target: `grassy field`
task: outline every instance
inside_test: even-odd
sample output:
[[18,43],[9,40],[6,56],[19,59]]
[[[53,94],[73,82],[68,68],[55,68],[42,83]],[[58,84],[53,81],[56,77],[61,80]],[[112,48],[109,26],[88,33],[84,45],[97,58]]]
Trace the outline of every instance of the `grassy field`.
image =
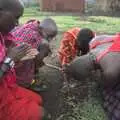
[[[120,19],[118,18],[109,17],[99,16],[76,16],[71,13],[67,14],[63,13],[65,14],[59,13],[60,14],[54,13],[50,13],[42,12],[37,11],[37,8],[28,8],[24,10],[26,11],[25,12],[23,16],[20,20],[21,23],[25,23],[27,20],[32,19],[36,19],[41,20],[47,17],[52,17],[56,22],[59,28],[59,37],[61,37],[61,32],[63,32],[69,29],[70,28],[74,27],[78,27],[83,28],[83,27],[90,28],[99,33],[104,33],[113,34],[120,31],[120,26],[119,28],[120,23]],[[88,99],[81,104],[77,105],[73,108],[73,112],[71,113],[66,113],[66,117],[67,116],[69,117],[63,120],[106,120],[106,117],[101,104],[102,104],[101,100],[97,97],[101,95],[97,95],[93,97],[90,96],[89,99]],[[59,38],[57,42],[56,41],[56,46],[59,46]],[[92,90],[95,91],[97,90]],[[60,118],[59,120],[61,120]]]
[[91,16],[87,17],[81,16],[76,16],[73,14],[67,14],[63,13],[65,14],[59,13],[60,14],[54,13],[50,13],[42,12],[42,13],[38,11],[37,12],[37,8],[28,8],[24,10],[26,11],[25,12],[22,18],[21,17],[21,22],[23,23],[28,20],[31,19],[36,19],[40,20],[46,17],[52,17],[56,22],[59,27],[59,30],[62,31],[68,30],[70,28],[74,27],[78,27],[82,28],[85,27],[90,28],[98,32],[103,32],[111,34],[115,33],[120,31],[120,26],[119,28],[120,23],[120,19],[118,18],[109,17],[99,16]]

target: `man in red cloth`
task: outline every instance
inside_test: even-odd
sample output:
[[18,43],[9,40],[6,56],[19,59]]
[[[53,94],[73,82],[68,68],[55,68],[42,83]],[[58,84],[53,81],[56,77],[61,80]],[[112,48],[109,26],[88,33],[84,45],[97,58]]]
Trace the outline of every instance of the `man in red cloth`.
[[80,54],[82,54],[82,55],[87,53],[89,50],[89,43],[95,35],[93,31],[87,28],[79,29],[81,28],[73,28],[64,33],[63,37],[61,41],[59,50],[58,52],[58,56],[60,61],[62,65],[72,62],[75,57]]
[[16,83],[16,75],[14,69],[14,62],[16,63],[26,56],[34,56],[37,54],[33,54],[32,48],[27,44],[23,44],[16,47],[16,45],[14,45],[14,36],[13,38],[11,34],[9,34],[9,31],[11,31],[17,23],[18,22],[18,18],[23,14],[23,6],[21,5],[19,0],[0,0],[0,120],[41,120],[43,115],[42,109],[41,104],[42,106],[42,101],[40,96],[28,90],[18,86]]

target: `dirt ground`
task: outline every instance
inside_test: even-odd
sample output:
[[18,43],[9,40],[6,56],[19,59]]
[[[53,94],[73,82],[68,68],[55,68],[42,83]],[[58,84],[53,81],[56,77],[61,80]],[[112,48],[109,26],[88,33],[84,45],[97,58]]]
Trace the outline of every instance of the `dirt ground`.
[[[76,109],[78,105],[84,102],[84,100],[87,100],[91,95],[93,90],[96,86],[95,82],[91,82],[96,78],[92,76],[84,81],[85,82],[81,82],[77,80],[73,79],[70,80],[66,83],[62,74],[61,71],[51,68],[47,66],[43,66],[43,67],[39,69],[39,71],[40,81],[48,87],[47,91],[42,92],[39,94],[43,97],[44,105],[45,109],[51,114],[52,118],[52,120],[81,120],[80,118],[78,119],[75,114],[73,115],[74,110]],[[55,43],[52,43],[53,47],[52,52],[53,50],[53,55],[48,57],[45,59],[45,63],[47,63],[60,67],[59,61],[57,57],[57,50],[55,46]]]
[[[81,101],[82,102],[88,95],[88,82],[86,82],[82,83],[76,80],[72,79],[66,83],[64,85],[64,79],[62,73],[60,71],[50,68],[46,66],[45,66],[40,69],[40,76],[42,76],[41,79],[44,83],[48,85],[48,90],[45,92],[41,92],[41,94],[43,97],[44,103],[44,107],[49,111],[47,112],[51,113],[53,118],[51,119],[55,120],[60,117],[60,116],[65,114],[69,112],[72,112],[72,107],[77,104]],[[54,65],[58,66],[56,56],[52,61],[51,58],[47,59],[46,62],[51,64]],[[66,120],[64,119],[57,119],[60,120]]]

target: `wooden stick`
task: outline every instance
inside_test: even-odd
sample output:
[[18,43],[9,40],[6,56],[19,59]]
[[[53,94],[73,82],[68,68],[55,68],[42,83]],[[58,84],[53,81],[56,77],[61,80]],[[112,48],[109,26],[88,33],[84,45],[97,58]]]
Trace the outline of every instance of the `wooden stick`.
[[45,63],[46,66],[57,70],[61,71],[61,68],[57,66]]
[[[67,75],[64,73],[63,73],[64,85],[66,85],[66,86],[68,93],[69,94],[70,94],[69,81]],[[57,66],[45,63],[46,66],[60,71],[63,69]]]

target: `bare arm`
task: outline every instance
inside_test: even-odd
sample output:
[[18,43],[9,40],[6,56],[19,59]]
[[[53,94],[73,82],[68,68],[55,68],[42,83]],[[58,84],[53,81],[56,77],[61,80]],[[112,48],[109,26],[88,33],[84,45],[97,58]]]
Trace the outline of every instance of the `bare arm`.
[[8,71],[13,67],[14,67],[14,62],[18,61],[28,53],[29,47],[28,45],[20,45],[22,46],[18,46],[11,48],[8,49],[7,54],[3,61],[1,62],[0,69],[0,78],[2,78],[4,74]]

